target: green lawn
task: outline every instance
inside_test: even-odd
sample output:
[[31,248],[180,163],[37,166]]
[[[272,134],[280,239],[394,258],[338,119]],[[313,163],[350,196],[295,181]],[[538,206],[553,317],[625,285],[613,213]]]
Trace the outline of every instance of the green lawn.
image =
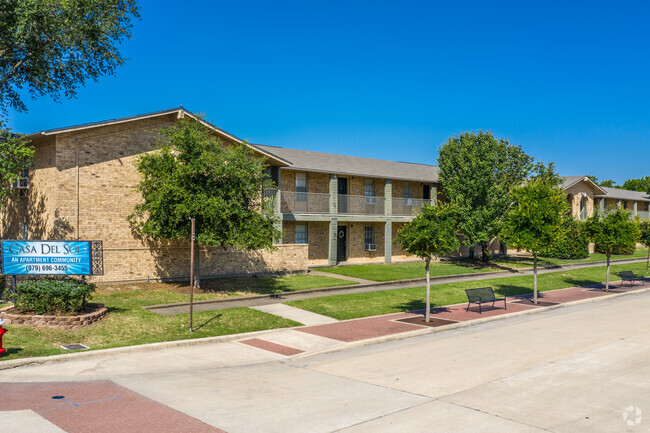
[[[335,296],[287,302],[289,305],[342,320],[408,311],[425,308],[425,287],[413,288]],[[431,287],[431,300],[432,306],[441,306],[466,302],[467,300],[464,290],[468,288],[491,286],[497,294],[504,296],[513,296],[532,292],[533,276],[520,276],[497,279],[436,285]],[[544,274],[538,276],[538,287],[540,291],[554,290],[564,288],[594,284],[605,281],[605,267],[598,267]],[[645,268],[645,263],[615,265],[611,267],[611,281],[621,279],[614,273],[623,270],[632,270],[639,276],[643,275]]]
[[[325,268],[318,268],[319,271],[377,281],[391,281],[403,279],[424,278],[425,274],[424,262],[411,262],[407,263],[385,264],[370,264]],[[527,257],[520,258],[515,257],[504,259],[496,259],[487,265],[480,262],[467,260],[460,260],[437,262],[431,264],[430,272],[432,277],[441,276],[483,272],[492,272],[507,269],[521,269],[533,266],[532,259]],[[538,266],[593,262],[607,260],[603,254],[591,254],[588,258],[581,260],[567,260],[540,258]],[[647,248],[637,248],[634,254],[629,256],[612,256],[612,260],[628,258],[647,257]]]
[[[285,327],[299,326],[296,322],[248,308],[236,308],[207,312],[194,313],[194,333],[188,333],[189,315],[161,316],[141,307],[149,305],[190,301],[186,292],[190,289],[182,284],[170,283],[142,283],[137,284],[105,285],[99,287],[92,301],[103,303],[109,308],[109,314],[98,323],[76,330],[67,330],[6,325],[8,332],[3,338],[4,347],[8,349],[7,355],[1,360],[69,353],[58,346],[65,344],[82,343],[96,349],[232,334]],[[302,290],[312,288],[346,285],[351,283],[339,279],[319,276],[300,275],[275,278],[239,278],[203,280],[201,293],[195,295],[196,300],[255,294]]]
[[[319,271],[377,281],[390,281],[403,279],[422,278],[426,276],[424,261],[416,262],[389,264],[369,264],[328,268],[318,268]],[[484,272],[492,272],[504,269],[492,264],[484,265],[479,262],[458,260],[451,262],[436,262],[431,264],[430,270],[431,276],[440,276]]]

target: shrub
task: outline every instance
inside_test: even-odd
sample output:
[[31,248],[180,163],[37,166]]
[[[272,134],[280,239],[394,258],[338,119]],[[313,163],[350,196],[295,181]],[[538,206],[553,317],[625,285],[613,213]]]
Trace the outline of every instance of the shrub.
[[92,292],[96,289],[93,284],[84,285],[80,281],[67,278],[62,279],[43,279],[22,281],[17,284],[16,293],[10,293],[8,297],[14,304],[15,309],[22,312],[30,312],[40,314],[69,314],[83,309],[85,302],[90,299]]
[[589,240],[583,228],[583,224],[577,220],[570,216],[565,216],[562,220],[561,226],[555,238],[547,250],[542,251],[541,256],[550,258],[567,259],[581,259],[589,257]]

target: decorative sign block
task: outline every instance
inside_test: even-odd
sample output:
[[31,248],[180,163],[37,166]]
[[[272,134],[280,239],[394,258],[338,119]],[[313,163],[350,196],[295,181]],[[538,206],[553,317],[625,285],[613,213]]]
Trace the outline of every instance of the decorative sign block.
[[1,241],[2,265],[0,272],[6,275],[103,275],[103,250],[101,241]]

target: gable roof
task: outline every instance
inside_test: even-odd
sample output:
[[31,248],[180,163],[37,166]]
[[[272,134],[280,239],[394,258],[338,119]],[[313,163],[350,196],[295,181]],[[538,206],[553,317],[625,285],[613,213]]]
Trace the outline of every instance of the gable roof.
[[628,190],[618,188],[602,187],[602,188],[607,193],[603,195],[596,195],[596,197],[601,197],[618,199],[627,200],[635,200],[639,201],[650,202],[650,197],[648,193]]
[[438,166],[414,163],[390,161],[368,158],[286,148],[264,145],[254,145],[258,148],[291,162],[291,169],[318,172],[358,176],[384,178],[428,182],[438,182]]
[[27,135],[27,138],[32,139],[42,136],[49,136],[66,133],[119,124],[151,118],[174,115],[178,118],[187,116],[198,121],[209,129],[221,136],[240,144],[244,144],[255,151],[273,160],[277,163],[283,166],[287,166],[291,165],[288,161],[266,152],[262,150],[200,118],[181,106],[175,108],[137,115],[130,116],[101,121],[45,130]]
[[582,181],[586,182],[592,186],[597,193],[603,194],[607,194],[605,190],[594,182],[588,177],[583,175],[584,176],[562,176],[563,182],[561,186],[563,190],[565,190],[578,183]]

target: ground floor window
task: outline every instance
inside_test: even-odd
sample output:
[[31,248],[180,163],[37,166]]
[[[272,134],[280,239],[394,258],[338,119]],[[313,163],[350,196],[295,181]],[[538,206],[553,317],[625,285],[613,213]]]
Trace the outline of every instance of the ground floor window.
[[305,224],[298,224],[297,223],[295,232],[296,232],[295,236],[296,238],[295,242],[298,244],[305,244],[308,242],[307,225]]
[[374,230],[374,226],[365,226],[365,231],[364,229],[365,237],[365,250],[368,251],[374,251],[376,250],[375,239]]

